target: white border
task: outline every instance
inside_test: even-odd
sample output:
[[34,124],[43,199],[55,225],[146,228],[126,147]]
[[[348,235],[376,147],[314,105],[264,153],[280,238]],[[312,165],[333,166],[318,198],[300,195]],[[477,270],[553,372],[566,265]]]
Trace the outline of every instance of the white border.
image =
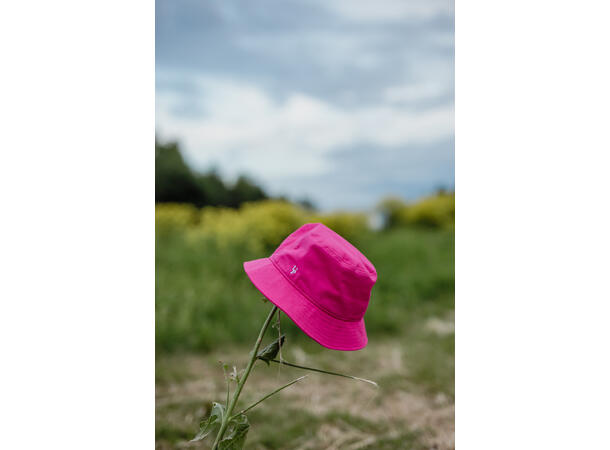
[[607,426],[610,397],[610,308],[609,281],[610,229],[608,180],[610,167],[608,134],[610,94],[608,5],[602,2],[474,2],[457,2],[456,15],[456,235],[456,448],[461,449],[553,449],[606,448],[609,444]]
[[[154,138],[154,5],[149,2],[38,2],[3,3],[0,12],[0,122],[2,126],[0,252],[0,342],[3,367],[0,378],[0,422],[3,426],[2,446],[8,448],[153,448],[154,442],[154,319],[153,160],[151,150]],[[608,124],[609,85],[607,7],[604,2],[479,2],[457,3],[456,66],[457,313],[457,449],[598,448],[606,447],[610,370],[608,366],[609,311]]]
[[154,2],[122,2],[36,1],[3,3],[0,9],[0,122],[1,126],[0,189],[1,196],[0,229],[0,421],[3,431],[0,447],[13,449],[28,448],[97,449],[154,447],[154,218]]

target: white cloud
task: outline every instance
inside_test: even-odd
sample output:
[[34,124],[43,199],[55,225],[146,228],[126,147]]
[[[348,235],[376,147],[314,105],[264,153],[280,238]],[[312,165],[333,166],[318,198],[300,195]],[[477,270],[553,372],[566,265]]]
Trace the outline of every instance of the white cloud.
[[373,69],[384,63],[384,55],[379,53],[375,45],[382,45],[381,37],[373,33],[347,33],[339,31],[313,29],[315,30],[297,30],[278,39],[276,35],[266,33],[240,36],[235,39],[235,44],[244,50],[260,52],[262,54],[267,54],[271,51],[275,53],[280,57],[290,58],[296,54],[321,66],[329,73],[335,70],[341,72],[344,67],[352,67],[360,69]]
[[180,95],[172,92],[157,92],[157,128],[161,137],[179,139],[189,159],[202,167],[213,163],[227,169],[229,176],[245,171],[267,179],[276,177],[318,175],[330,170],[325,155],[338,148],[363,143],[380,148],[438,141],[452,136],[454,127],[453,104],[447,104],[433,109],[416,112],[391,103],[348,109],[343,109],[319,99],[299,93],[292,94],[283,101],[276,101],[254,85],[218,78],[203,77],[194,79],[205,115],[191,118],[177,117],[170,112],[180,100]]
[[361,23],[376,23],[381,22],[385,23],[411,21],[429,19],[439,16],[448,16],[453,14],[454,6],[453,0],[386,0],[382,2],[366,0],[345,0],[321,1],[319,3],[344,19],[354,22]]
[[449,93],[448,87],[446,82],[425,81],[420,83],[391,86],[384,90],[384,99],[390,103],[412,103],[421,101],[437,99]]

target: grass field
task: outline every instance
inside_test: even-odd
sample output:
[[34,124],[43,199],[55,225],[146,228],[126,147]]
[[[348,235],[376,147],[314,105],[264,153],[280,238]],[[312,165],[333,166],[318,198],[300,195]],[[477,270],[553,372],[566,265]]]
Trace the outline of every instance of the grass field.
[[[369,345],[359,352],[339,352],[325,349],[310,340],[284,316],[281,330],[288,335],[283,357],[290,361],[347,373],[375,380],[381,385],[378,390],[365,384],[330,376],[314,374],[253,410],[250,415],[251,428],[245,448],[258,449],[386,449],[453,448],[454,360],[454,232],[447,230],[405,229],[363,234],[352,242],[377,266],[378,278],[365,319],[369,337]],[[243,261],[269,255],[237,247],[219,249],[210,243],[189,241],[181,233],[157,236],[156,255],[156,381],[157,391],[156,424],[157,448],[209,448],[210,442],[187,444],[197,431],[199,420],[208,413],[212,401],[221,401],[226,393],[220,361],[243,368],[252,343],[270,307],[249,281],[242,268]],[[239,404],[246,405],[278,385],[305,373],[288,367],[267,366],[258,362],[247,384]],[[277,330],[270,330],[267,336],[268,341]]]

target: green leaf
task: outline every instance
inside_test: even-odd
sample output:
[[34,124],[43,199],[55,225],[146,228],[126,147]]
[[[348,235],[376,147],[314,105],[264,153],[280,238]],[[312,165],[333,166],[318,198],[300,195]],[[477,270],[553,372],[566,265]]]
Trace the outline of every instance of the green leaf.
[[239,414],[230,420],[225,437],[219,442],[219,450],[241,450],[243,449],[250,426],[247,417],[243,414]]
[[285,335],[282,335],[281,337],[275,340],[275,341],[268,345],[258,353],[257,358],[264,361],[268,366],[270,361],[274,359],[277,355],[281,346],[283,345],[285,339]]
[[213,431],[219,427],[222,421],[224,414],[224,405],[214,402],[210,416],[200,422],[200,429],[197,435],[189,442],[194,442],[199,441],[203,439]]

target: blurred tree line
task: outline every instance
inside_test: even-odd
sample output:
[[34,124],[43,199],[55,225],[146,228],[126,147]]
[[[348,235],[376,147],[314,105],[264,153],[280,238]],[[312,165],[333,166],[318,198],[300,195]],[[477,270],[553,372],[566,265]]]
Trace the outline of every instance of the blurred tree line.
[[453,228],[455,225],[455,193],[441,188],[433,195],[421,198],[417,202],[408,203],[398,197],[387,197],[380,202],[377,209],[384,215],[385,228],[393,228],[407,226],[416,226],[430,228]]
[[235,183],[230,185],[225,182],[214,169],[204,173],[198,173],[191,170],[184,160],[176,142],[160,143],[156,138],[155,143],[155,203],[189,203],[198,207],[207,206],[223,206],[236,208],[245,202],[267,199],[269,197],[262,188],[245,176],[239,176]]

